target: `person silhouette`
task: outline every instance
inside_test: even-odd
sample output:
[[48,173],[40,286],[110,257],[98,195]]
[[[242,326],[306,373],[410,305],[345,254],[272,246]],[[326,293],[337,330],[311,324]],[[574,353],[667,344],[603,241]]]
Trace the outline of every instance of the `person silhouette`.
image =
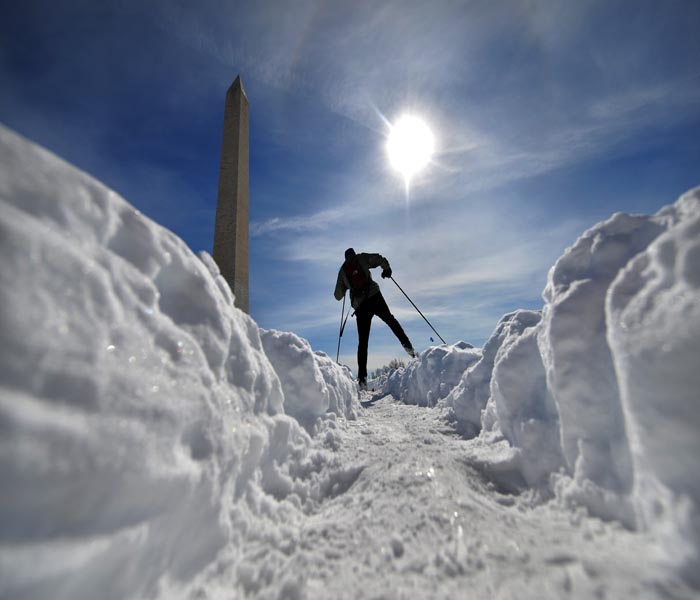
[[372,318],[376,315],[388,325],[408,354],[415,359],[416,353],[409,339],[398,321],[391,313],[378,285],[371,277],[370,268],[382,267],[381,278],[391,278],[392,272],[388,259],[377,253],[356,253],[352,247],[345,250],[345,260],[339,270],[334,295],[339,302],[350,289],[350,300],[356,316],[359,342],[357,351],[358,369],[358,382],[360,389],[367,390],[367,364],[368,344]]

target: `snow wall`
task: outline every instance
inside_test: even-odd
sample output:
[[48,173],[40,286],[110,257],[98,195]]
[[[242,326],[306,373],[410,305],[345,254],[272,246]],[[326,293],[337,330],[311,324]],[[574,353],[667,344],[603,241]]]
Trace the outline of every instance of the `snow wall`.
[[[430,405],[432,399],[441,399],[466,436],[478,436],[471,447],[470,461],[509,491],[532,489],[543,498],[554,496],[568,505],[586,507],[591,514],[655,532],[665,543],[665,554],[696,587],[700,580],[700,368],[700,189],[695,189],[652,216],[618,214],[586,231],[549,270],[542,311],[517,311],[504,316],[481,351],[464,361],[464,348],[445,346],[429,349],[407,367],[390,375],[385,389],[406,402]],[[444,380],[431,357],[438,355],[443,364],[455,364],[462,360],[467,369],[455,380],[453,372]]]
[[[355,417],[357,390],[350,373],[294,334],[260,330],[251,318],[234,307],[232,294],[209,254],[194,255],[178,237],[146,218],[116,194],[49,153],[0,126],[0,524],[0,598],[99,598],[194,597],[201,582],[224,597],[247,595],[296,597],[299,574],[275,574],[296,542],[288,523],[358,475],[342,471],[333,453],[335,419]],[[268,590],[269,581],[282,578],[282,589]]]

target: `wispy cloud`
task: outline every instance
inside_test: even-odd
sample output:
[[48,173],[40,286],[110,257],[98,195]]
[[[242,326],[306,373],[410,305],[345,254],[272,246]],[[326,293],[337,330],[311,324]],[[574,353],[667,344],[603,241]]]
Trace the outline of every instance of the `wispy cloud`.
[[280,217],[274,217],[261,222],[255,222],[250,224],[250,233],[253,237],[263,235],[274,232],[283,232],[296,233],[327,229],[332,224],[337,221],[342,217],[343,211],[335,209],[322,211],[308,216],[298,216],[286,218]]
[[[109,182],[150,215],[172,227],[196,248],[208,247],[206,230],[213,219],[223,92],[236,74],[242,72],[251,103],[251,271],[259,300],[253,311],[264,326],[291,329],[311,338],[318,349],[335,349],[339,308],[331,293],[345,247],[386,254],[398,281],[449,338],[484,339],[503,311],[538,304],[547,269],[579,232],[623,205],[637,207],[635,197],[647,192],[629,177],[616,183],[622,197],[609,192],[606,212],[588,207],[596,200],[561,191],[552,183],[533,188],[533,181],[555,181],[564,170],[581,171],[655,145],[660,131],[678,131],[700,119],[700,42],[696,30],[700,6],[693,2],[634,6],[601,0],[555,3],[544,0],[484,2],[358,1],[352,3],[203,0],[195,4],[159,0],[132,6],[67,0],[48,10],[47,18],[25,17],[35,30],[32,38],[0,53],[1,107],[23,131]],[[436,134],[438,150],[431,166],[413,183],[407,198],[401,179],[388,172],[383,147],[389,122],[406,109],[423,115]],[[392,309],[423,344],[430,336],[419,316],[389,281],[381,284]],[[372,333],[373,352],[388,357],[397,346],[381,324]],[[17,66],[32,60],[20,49],[36,47],[38,68],[17,80]],[[7,20],[0,24],[1,32],[21,37]],[[591,190],[599,183],[582,175]],[[42,52],[48,39],[52,52]]]
[[[485,190],[599,156],[656,125],[659,112],[678,121],[696,112],[700,81],[686,74],[641,71],[638,56],[649,56],[648,41],[641,36],[601,38],[591,43],[597,29],[608,26],[607,20],[620,16],[602,2],[556,5],[546,2],[507,2],[487,4],[396,2],[357,2],[350,11],[343,6],[309,1],[296,4],[294,10],[269,2],[232,5],[221,2],[206,3],[204,12],[161,3],[164,20],[171,31],[197,48],[270,84],[300,93],[373,132],[383,130],[377,110],[390,118],[407,106],[427,114],[434,123],[442,142],[438,164],[466,191]],[[257,224],[256,235],[288,225],[293,231],[298,226],[292,220]]]

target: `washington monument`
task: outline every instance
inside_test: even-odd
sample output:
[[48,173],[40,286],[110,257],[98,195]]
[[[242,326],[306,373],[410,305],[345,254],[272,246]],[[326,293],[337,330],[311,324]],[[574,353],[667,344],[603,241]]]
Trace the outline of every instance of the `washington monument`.
[[225,105],[224,120],[213,252],[214,259],[218,265],[222,275],[231,288],[235,296],[235,306],[247,313],[249,312],[249,104],[239,75],[227,91]]

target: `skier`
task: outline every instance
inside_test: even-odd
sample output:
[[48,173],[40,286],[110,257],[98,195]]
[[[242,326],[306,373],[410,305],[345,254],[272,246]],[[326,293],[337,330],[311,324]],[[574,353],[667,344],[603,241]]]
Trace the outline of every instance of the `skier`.
[[362,253],[356,254],[353,248],[348,248],[345,252],[345,261],[339,270],[334,295],[339,302],[349,288],[351,304],[355,311],[359,339],[357,356],[358,362],[358,382],[361,390],[367,390],[367,357],[369,336],[372,318],[376,315],[385,322],[396,336],[410,357],[415,358],[416,354],[409,339],[400,324],[391,313],[377,283],[373,281],[370,272],[370,268],[382,267],[381,278],[391,278],[392,272],[388,260],[379,254],[375,253]]

